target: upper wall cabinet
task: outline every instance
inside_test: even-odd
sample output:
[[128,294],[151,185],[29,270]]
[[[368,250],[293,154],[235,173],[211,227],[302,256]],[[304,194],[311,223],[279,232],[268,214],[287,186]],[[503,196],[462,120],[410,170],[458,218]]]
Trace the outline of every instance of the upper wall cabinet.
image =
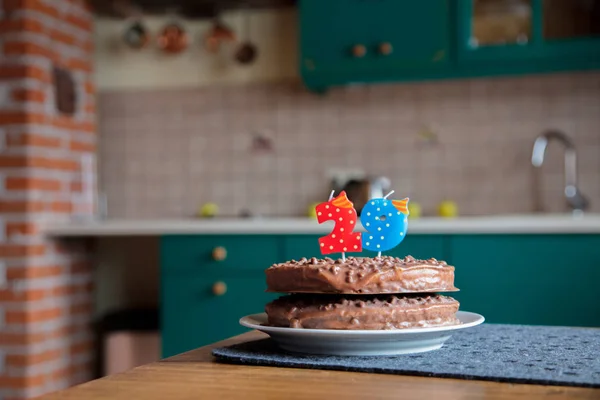
[[550,54],[584,56],[593,55],[596,60],[600,59],[600,0],[541,0],[541,24],[540,31],[546,53]]
[[[546,59],[545,65],[537,65],[540,70],[572,66],[575,70],[587,58],[593,58],[597,65],[600,54],[600,0],[463,0],[458,3],[457,11],[458,45],[458,59],[464,61],[491,60],[503,62],[514,60],[525,60]],[[581,56],[581,60],[560,60],[559,56]],[[561,66],[561,61],[568,63]]]
[[523,74],[600,68],[600,0],[431,0],[409,1],[387,0],[300,0],[300,71],[306,85],[313,90],[323,90],[330,86],[345,84]]
[[537,51],[536,38],[534,26],[537,22],[534,15],[534,0],[463,0],[457,9],[458,13],[458,44],[457,48],[459,59],[464,61],[497,59],[510,60],[536,56]]
[[451,36],[449,0],[429,0],[411,1],[385,0],[302,0],[300,4],[301,56],[301,73],[308,86],[314,89],[322,89],[332,85],[386,81],[397,79],[400,75],[410,75],[424,70],[433,69],[442,70],[449,60]]

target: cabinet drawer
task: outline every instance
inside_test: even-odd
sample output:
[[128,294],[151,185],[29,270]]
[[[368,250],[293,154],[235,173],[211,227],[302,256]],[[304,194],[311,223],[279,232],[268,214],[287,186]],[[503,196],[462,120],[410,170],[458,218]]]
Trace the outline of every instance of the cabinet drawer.
[[224,275],[216,275],[213,279],[197,273],[191,273],[174,276],[163,276],[161,293],[162,301],[162,352],[164,358],[224,339],[248,331],[237,322],[243,316],[250,314],[263,312],[266,303],[280,295],[265,292],[266,288],[264,273],[256,271],[251,273],[247,272],[248,277],[232,277]]
[[160,255],[163,274],[186,271],[202,271],[206,273],[247,270],[258,270],[263,271],[274,263],[281,259],[279,241],[278,237],[266,235],[174,235],[161,237]]

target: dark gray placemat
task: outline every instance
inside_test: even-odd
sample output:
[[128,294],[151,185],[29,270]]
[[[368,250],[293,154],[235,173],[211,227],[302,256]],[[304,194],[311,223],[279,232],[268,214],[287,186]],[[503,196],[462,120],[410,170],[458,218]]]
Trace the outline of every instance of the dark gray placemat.
[[214,349],[213,353],[217,361],[230,363],[285,367],[337,370],[484,380],[504,382],[591,387],[600,387],[600,329],[490,324],[484,324],[477,327],[455,332],[441,350],[423,353],[384,357],[362,357],[318,356],[289,353],[279,349],[271,339],[267,339],[243,343],[233,346]]

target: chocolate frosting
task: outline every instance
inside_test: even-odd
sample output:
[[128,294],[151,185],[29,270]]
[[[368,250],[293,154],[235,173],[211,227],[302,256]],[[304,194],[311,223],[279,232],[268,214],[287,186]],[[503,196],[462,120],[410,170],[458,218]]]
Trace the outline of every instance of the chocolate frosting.
[[406,293],[447,292],[459,290],[454,286],[454,267],[449,265],[444,261],[439,261],[433,258],[426,260],[418,260],[411,256],[403,258],[387,256],[373,258],[363,257],[347,257],[344,262],[340,259],[334,260],[328,257],[323,259],[311,258],[306,258],[273,265],[265,271],[268,292],[311,293],[379,294],[384,293]]
[[265,309],[268,316],[268,324],[272,326],[310,329],[375,330],[417,328],[451,325],[460,323],[456,316],[459,306],[459,302],[450,297],[441,295],[377,295],[344,297],[340,295],[317,295],[297,294],[282,297],[268,304]]

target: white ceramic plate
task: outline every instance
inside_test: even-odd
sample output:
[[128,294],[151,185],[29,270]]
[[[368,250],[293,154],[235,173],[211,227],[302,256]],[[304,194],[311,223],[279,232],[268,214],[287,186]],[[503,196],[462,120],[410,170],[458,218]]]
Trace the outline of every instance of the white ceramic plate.
[[240,325],[267,333],[282,349],[292,352],[314,354],[352,356],[369,356],[392,355],[424,352],[439,349],[451,336],[454,331],[475,326],[484,322],[484,316],[470,312],[458,311],[457,318],[461,321],[460,325],[426,328],[417,328],[393,330],[337,330],[289,328],[264,326],[267,321],[266,313],[255,314],[240,318]]

